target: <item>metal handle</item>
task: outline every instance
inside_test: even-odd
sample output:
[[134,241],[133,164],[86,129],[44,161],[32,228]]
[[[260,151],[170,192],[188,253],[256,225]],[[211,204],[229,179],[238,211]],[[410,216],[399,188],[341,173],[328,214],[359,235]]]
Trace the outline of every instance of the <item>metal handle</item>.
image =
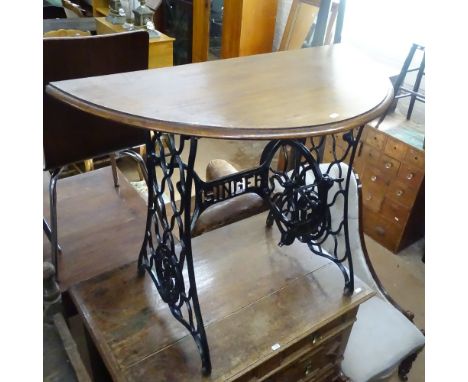
[[311,335],[311,340],[312,344],[315,344],[316,342],[321,340],[321,336],[316,336],[318,335],[315,334]]
[[410,180],[413,179],[414,175],[413,173],[409,173],[408,175],[407,173],[406,179]]
[[388,162],[385,163],[385,168],[388,169],[390,169],[392,167],[392,163]]
[[399,222],[399,218],[395,216],[394,219],[395,221]]
[[371,178],[371,181],[374,182],[378,179],[377,178],[374,174]]
[[312,365],[310,362],[308,365],[307,363],[304,374],[307,375],[312,371]]

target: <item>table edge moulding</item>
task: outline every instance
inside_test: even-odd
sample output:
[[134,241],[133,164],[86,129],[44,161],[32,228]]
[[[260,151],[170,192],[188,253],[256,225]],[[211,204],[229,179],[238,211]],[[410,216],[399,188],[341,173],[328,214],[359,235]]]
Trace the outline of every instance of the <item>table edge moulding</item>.
[[[345,131],[372,121],[386,111],[393,98],[393,89],[389,80],[379,72],[371,62],[348,47],[335,45],[283,52],[279,52],[128,73],[82,79],[53,82],[47,86],[47,93],[57,99],[81,110],[111,120],[127,123],[134,126],[163,132],[210,138],[241,139],[272,139],[301,138]],[[344,110],[334,109],[337,102]],[[303,113],[308,107],[312,111],[307,114]]]
[[[348,228],[349,190],[355,186],[352,167],[364,125],[384,113],[392,101],[393,88],[388,78],[374,69],[373,65],[349,47],[337,45],[274,53],[158,69],[56,82],[47,85],[47,93],[60,101],[86,112],[135,127],[147,129],[148,213],[137,267],[140,275],[149,274],[162,299],[169,307],[174,318],[182,324],[193,337],[201,357],[203,374],[210,374],[212,369],[208,342],[198,297],[192,250],[192,230],[199,216],[206,210],[217,203],[248,193],[255,193],[265,200],[269,208],[266,221],[267,227],[275,224],[280,232],[279,246],[288,246],[298,241],[306,245],[311,253],[333,261],[344,277],[344,296],[355,294],[352,258],[353,239]],[[211,181],[203,181],[194,170],[198,138],[217,138],[269,140],[261,154],[258,166]],[[330,163],[322,163],[326,136],[333,138]],[[273,168],[274,159],[285,152],[289,152],[285,167]]]

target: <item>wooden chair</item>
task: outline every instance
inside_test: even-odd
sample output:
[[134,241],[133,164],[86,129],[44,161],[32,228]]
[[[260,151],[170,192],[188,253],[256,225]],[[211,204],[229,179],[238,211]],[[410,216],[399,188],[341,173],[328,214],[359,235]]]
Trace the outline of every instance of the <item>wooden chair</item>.
[[303,48],[305,40],[310,40],[308,45],[313,46],[330,45],[332,38],[334,28],[334,43],[339,43],[341,40],[341,33],[345,8],[345,0],[336,1],[326,0],[293,0],[279,49],[280,51],[298,49]]
[[[351,178],[351,185],[349,193],[348,225],[350,234],[354,273],[369,286],[376,291],[376,295],[361,305],[344,354],[344,359],[341,366],[344,374],[354,382],[381,381],[386,380],[397,371],[401,380],[406,380],[412,364],[419,353],[424,347],[425,340],[424,335],[413,323],[414,314],[403,309],[390,295],[383,286],[373,266],[365,245],[362,221],[362,195],[361,184],[358,178],[353,174]],[[335,244],[331,242],[325,244],[325,250],[329,244],[330,253]],[[342,163],[343,171],[347,171],[347,165]],[[341,236],[338,240],[345,240]]]
[[[44,228],[52,243],[52,262],[57,270],[57,255],[59,251],[57,236],[56,183],[64,167],[70,164],[99,156],[111,154],[122,150],[144,166],[144,162],[139,155],[128,149],[146,143],[147,132],[85,113],[57,101],[47,95],[44,90],[43,99],[44,110],[43,117],[43,138],[44,170],[52,172],[49,187],[51,225],[44,224]],[[146,30],[126,33],[92,36],[43,38],[43,57],[44,61],[43,80],[44,89],[48,82],[147,69],[149,36]],[[118,178],[114,162],[113,171],[115,186],[118,186]]]

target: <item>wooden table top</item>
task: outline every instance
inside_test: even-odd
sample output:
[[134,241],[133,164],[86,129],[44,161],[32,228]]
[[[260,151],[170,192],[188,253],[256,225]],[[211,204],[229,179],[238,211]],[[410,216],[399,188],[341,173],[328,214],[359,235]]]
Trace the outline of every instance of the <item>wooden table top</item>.
[[251,139],[298,138],[344,131],[366,123],[376,118],[384,112],[392,100],[393,90],[390,80],[365,58],[350,48],[340,45],[281,52],[142,71],[55,82],[47,86],[47,93],[66,103],[90,113],[138,127],[185,135],[216,138]]
[[138,277],[136,261],[72,287],[70,293],[98,349],[115,381],[225,381],[264,362],[276,354],[272,346],[276,343],[285,348],[353,309],[375,294],[356,277],[355,282],[356,291],[350,298],[343,295],[343,277],[337,266],[328,260],[312,254],[306,245],[296,242],[290,246],[278,247],[279,231],[265,227],[266,212],[207,233],[192,240],[198,294],[211,354],[213,370],[210,376],[202,377],[200,358],[194,341],[186,330],[171,314],[167,305],[163,303],[150,277]]

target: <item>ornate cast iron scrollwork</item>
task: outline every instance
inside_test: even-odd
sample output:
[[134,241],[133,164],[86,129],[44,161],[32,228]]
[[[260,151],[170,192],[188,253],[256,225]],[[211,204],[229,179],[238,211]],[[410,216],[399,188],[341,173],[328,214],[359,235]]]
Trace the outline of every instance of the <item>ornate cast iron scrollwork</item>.
[[[139,256],[138,265],[139,271],[142,275],[146,271],[152,279],[163,301],[167,303],[173,315],[191,334],[195,341],[201,356],[203,372],[208,375],[211,371],[211,363],[209,349],[198,299],[192,256],[190,216],[191,206],[191,194],[194,172],[193,168],[196,154],[197,139],[181,136],[178,147],[174,136],[156,132],[147,146],[148,180],[148,212],[144,242]],[[189,157],[187,165],[182,161],[181,157],[186,141],[190,142]],[[187,264],[188,282],[183,277],[183,271],[185,263]],[[178,234],[179,243],[173,238],[176,230]],[[176,203],[176,190],[180,196],[180,201]],[[162,176],[157,176],[156,167],[162,172]],[[166,199],[166,192],[170,195],[170,200]]]
[[[262,153],[259,166],[209,182],[202,181],[193,170],[198,139],[181,136],[177,146],[174,136],[155,132],[147,145],[148,181],[148,214],[144,241],[139,258],[138,266],[141,273],[147,272],[151,277],[163,301],[167,303],[174,317],[189,330],[195,341],[201,356],[203,373],[210,373],[211,367],[208,344],[198,300],[191,245],[191,231],[199,215],[213,204],[250,192],[256,193],[269,202],[270,212],[266,221],[269,227],[275,222],[281,234],[280,245],[291,245],[296,239],[306,244],[313,253],[335,262],[343,274],[345,282],[345,294],[352,295],[354,288],[354,281],[348,222],[348,192],[351,182],[352,165],[362,131],[361,127],[340,135],[315,138],[308,140],[275,140],[268,143]],[[271,168],[277,152],[289,153],[287,166],[281,170]],[[181,157],[186,142],[190,143],[188,162],[184,163]],[[187,264],[188,282],[184,279],[182,271]],[[173,236],[177,230],[180,243],[176,244]],[[192,189],[194,185],[195,204],[192,209]],[[181,197],[176,203],[176,190]]]

